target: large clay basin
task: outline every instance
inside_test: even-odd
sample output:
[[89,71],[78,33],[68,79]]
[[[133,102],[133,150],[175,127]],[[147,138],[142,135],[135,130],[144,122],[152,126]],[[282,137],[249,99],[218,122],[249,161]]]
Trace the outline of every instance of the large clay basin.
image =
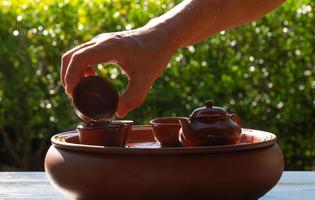
[[58,134],[52,137],[52,145],[47,153],[45,161],[45,170],[52,185],[69,199],[104,199],[113,200],[117,199],[140,200],[144,199],[156,200],[168,199],[177,200],[196,199],[200,200],[227,199],[257,199],[265,194],[278,182],[284,168],[283,156],[276,142],[276,136],[270,133],[256,130],[243,129],[241,144],[220,146],[202,147],[179,147],[159,148],[154,140],[151,126],[134,126],[128,143],[129,147],[110,147],[86,145],[79,144],[78,135],[75,131]]

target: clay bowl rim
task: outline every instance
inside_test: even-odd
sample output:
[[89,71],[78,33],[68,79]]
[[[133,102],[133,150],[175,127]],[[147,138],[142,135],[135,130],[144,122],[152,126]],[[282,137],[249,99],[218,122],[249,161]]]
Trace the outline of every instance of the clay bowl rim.
[[[184,119],[186,117],[161,117],[159,118],[155,118],[149,121],[150,124],[156,126],[181,126],[180,122],[179,121],[180,119]],[[178,119],[178,123],[172,122],[168,122],[164,123],[162,122],[158,122],[158,120],[166,120],[168,119]]]
[[77,131],[78,129],[81,130],[91,130],[102,129],[106,128],[106,126],[110,124],[119,126],[120,125],[133,125],[134,123],[134,121],[132,120],[115,120],[111,121],[107,121],[109,122],[105,124],[102,124],[94,126],[87,126],[83,123],[78,124],[76,127]]
[[[220,153],[235,152],[247,150],[252,150],[266,147],[274,145],[277,140],[277,136],[269,132],[258,130],[242,128],[242,133],[246,133],[249,135],[263,135],[268,136],[268,140],[251,143],[245,143],[229,145],[213,146],[191,147],[173,147],[151,148],[143,148],[113,147],[109,147],[79,144],[69,143],[65,141],[67,138],[72,137],[78,136],[78,131],[70,131],[57,134],[51,137],[51,141],[54,146],[58,148],[79,152],[95,153],[108,154],[131,154],[138,155],[136,154],[145,155],[175,155],[182,154],[186,155],[191,154],[207,154]],[[132,130],[152,130],[152,125],[134,125]]]

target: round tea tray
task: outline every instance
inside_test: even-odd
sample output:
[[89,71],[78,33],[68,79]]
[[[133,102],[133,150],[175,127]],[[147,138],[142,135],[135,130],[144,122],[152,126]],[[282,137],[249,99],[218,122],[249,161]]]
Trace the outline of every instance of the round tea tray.
[[45,162],[45,170],[52,185],[69,199],[125,199],[132,200],[149,199],[153,200],[168,199],[180,200],[193,199],[203,200],[210,199],[258,199],[271,189],[278,181],[281,176],[284,166],[283,156],[276,142],[276,138],[274,134],[262,131],[249,129],[243,129],[242,138],[240,144],[219,146],[193,147],[177,147],[161,148],[154,138],[151,126],[133,126],[131,134],[127,143],[126,147],[110,147],[86,145],[79,144],[78,132],[72,131],[58,134],[52,137],[52,145],[46,155]]

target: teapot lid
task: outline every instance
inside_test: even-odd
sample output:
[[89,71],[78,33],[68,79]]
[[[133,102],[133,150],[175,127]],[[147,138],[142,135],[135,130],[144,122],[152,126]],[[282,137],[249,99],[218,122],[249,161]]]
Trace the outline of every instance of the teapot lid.
[[212,100],[208,100],[204,102],[204,107],[201,107],[194,110],[190,116],[192,118],[205,118],[203,117],[210,118],[226,118],[226,117],[228,114],[225,109],[224,109],[221,107],[217,107],[213,105],[213,101]]

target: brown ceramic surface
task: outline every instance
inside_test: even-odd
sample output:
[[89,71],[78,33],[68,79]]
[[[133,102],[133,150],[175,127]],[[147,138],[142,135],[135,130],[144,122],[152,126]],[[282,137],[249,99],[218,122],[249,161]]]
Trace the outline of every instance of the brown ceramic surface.
[[180,128],[179,136],[180,140],[183,145],[188,147],[197,146],[227,145],[231,144],[235,144],[239,143],[241,135],[240,118],[235,114],[230,114],[226,112],[223,108],[214,106],[213,101],[209,100],[204,103],[204,107],[196,108],[192,113],[189,118],[180,118],[181,130]]
[[82,124],[76,127],[79,134],[79,140],[81,144],[91,145],[108,146],[117,147],[121,147],[125,146],[126,142],[131,131],[132,121],[129,121],[129,124],[125,122],[119,121],[114,121],[111,123],[106,125],[100,126],[95,126],[89,127]]
[[153,132],[156,139],[160,144],[163,147],[175,147],[182,146],[179,140],[178,134],[181,127],[179,120],[179,118],[175,117],[165,117],[161,118],[157,118],[150,121],[150,125],[151,124],[153,128]]
[[[258,199],[273,187],[279,179],[283,170],[283,156],[276,142],[276,136],[270,133],[255,130],[243,129],[241,143],[236,145],[213,146],[207,147],[174,147],[160,148],[151,145],[155,143],[151,126],[134,126],[128,144],[130,148],[96,146],[79,144],[78,134],[74,131],[59,134],[52,137],[52,145],[47,153],[45,161],[45,169],[51,183],[69,199],[126,199],[130,200],[149,199],[178,199],[182,200],[191,199]],[[139,146],[139,144],[150,144],[146,146]]]
[[75,87],[73,91],[73,103],[75,110],[76,114],[83,120],[90,123],[93,122],[99,122],[110,121],[116,112],[118,100],[119,96],[117,91],[113,85],[108,81],[104,78],[97,76],[90,76],[81,78],[80,82]]

